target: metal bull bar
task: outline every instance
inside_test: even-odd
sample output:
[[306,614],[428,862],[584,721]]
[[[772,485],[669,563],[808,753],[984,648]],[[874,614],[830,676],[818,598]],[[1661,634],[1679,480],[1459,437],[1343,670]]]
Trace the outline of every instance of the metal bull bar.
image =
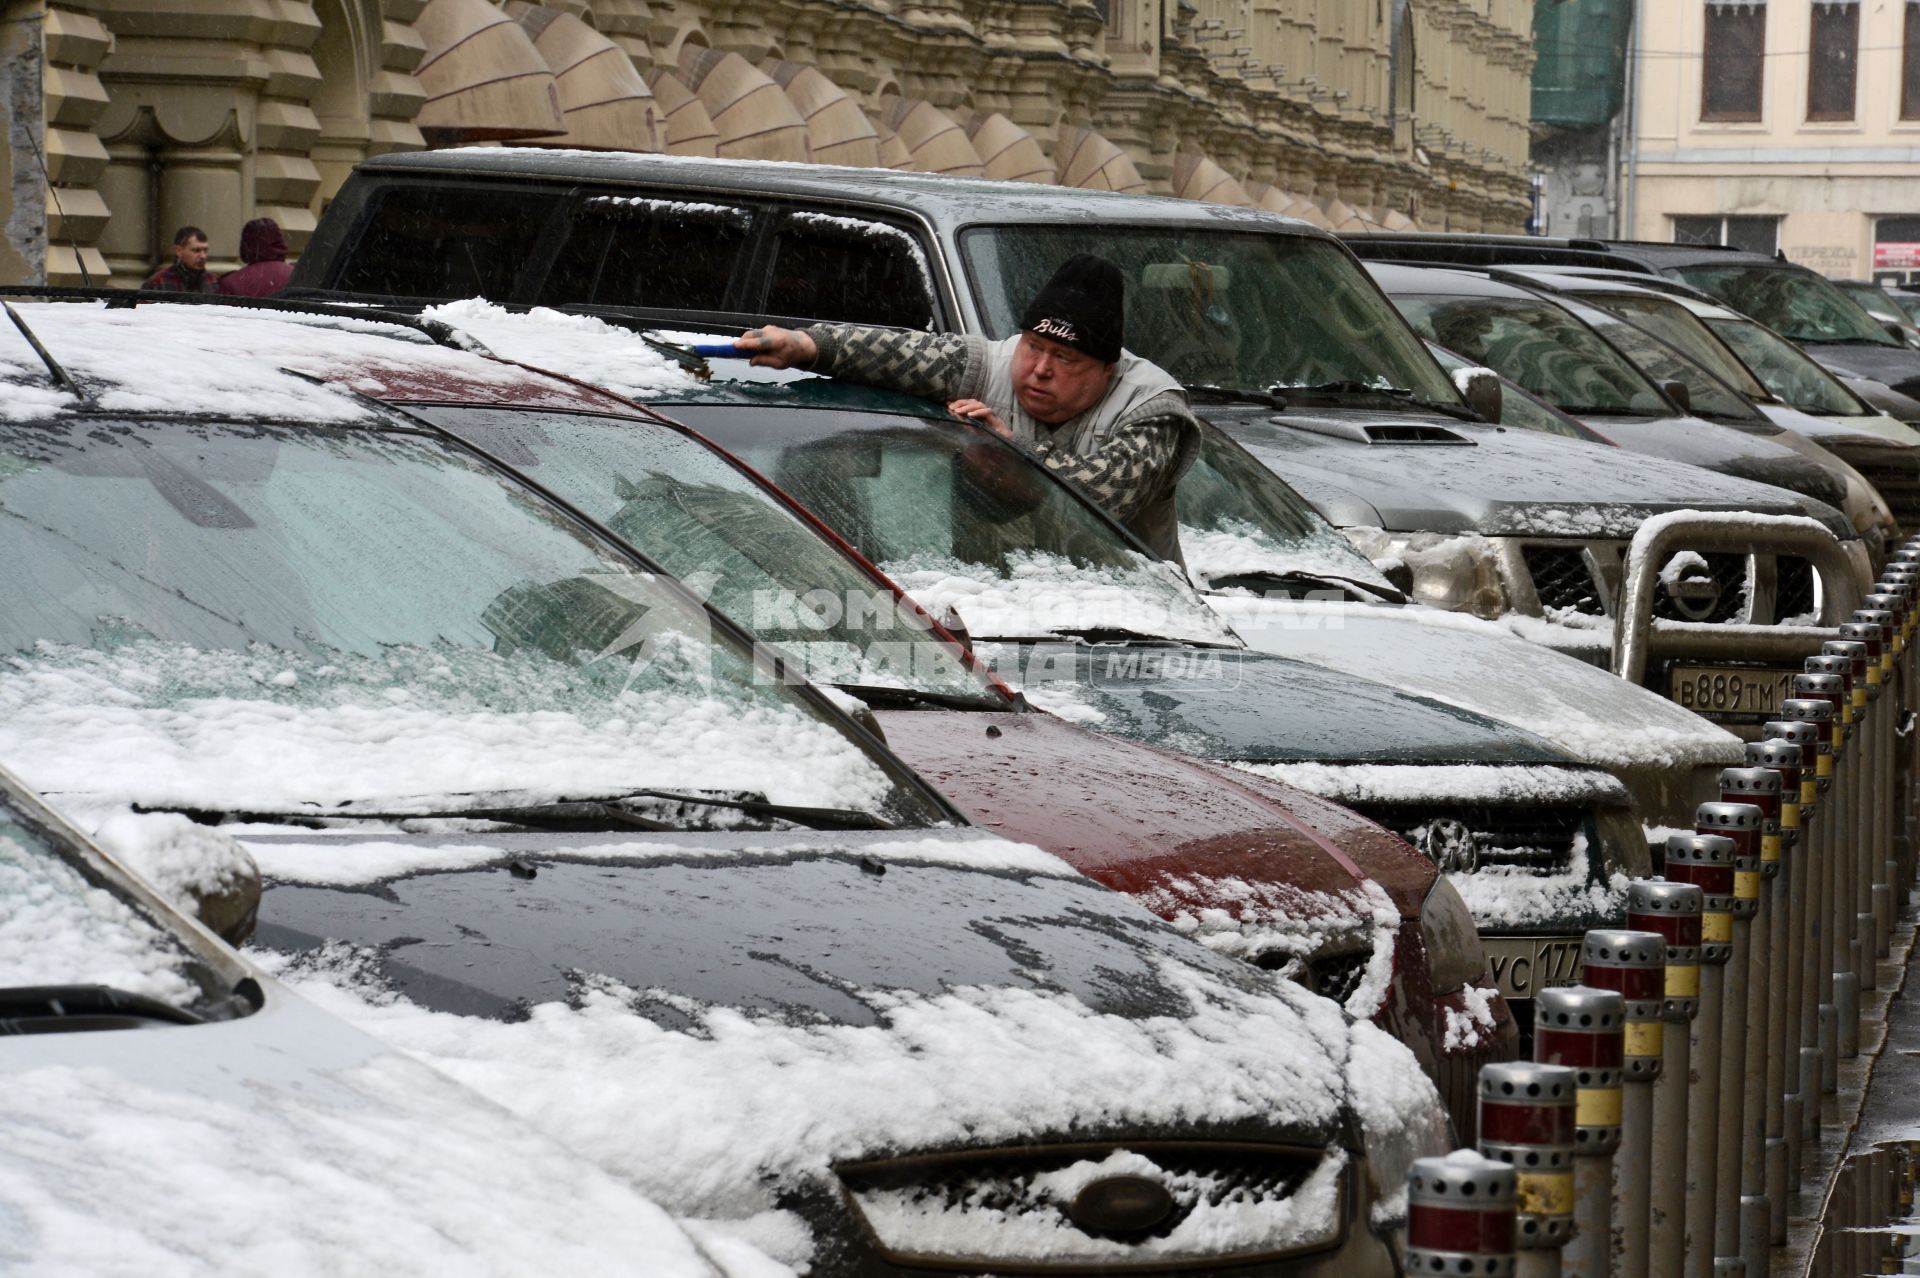
[[1678,656],[1740,660],[1800,660],[1820,642],[1801,627],[1782,627],[1769,634],[1764,628],[1664,621],[1652,624],[1659,570],[1672,554],[1684,550],[1749,554],[1757,550],[1796,555],[1812,564],[1821,581],[1819,627],[1829,630],[1847,620],[1862,585],[1838,539],[1812,519],[1732,513],[1683,512],[1646,521],[1636,533],[1627,550],[1615,623],[1613,662],[1615,673],[1640,684],[1652,660]]

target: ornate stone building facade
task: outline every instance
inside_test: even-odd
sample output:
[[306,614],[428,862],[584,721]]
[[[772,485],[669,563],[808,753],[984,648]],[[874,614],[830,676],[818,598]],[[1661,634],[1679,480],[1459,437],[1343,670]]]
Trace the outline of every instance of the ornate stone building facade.
[[0,0],[0,225],[0,281],[133,285],[160,260],[174,228],[191,222],[209,230],[216,269],[230,268],[241,223],[263,214],[279,221],[296,251],[354,162],[387,151],[453,144],[560,145],[907,167],[1254,204],[1331,225],[1517,230],[1525,220],[1532,0],[550,0]]

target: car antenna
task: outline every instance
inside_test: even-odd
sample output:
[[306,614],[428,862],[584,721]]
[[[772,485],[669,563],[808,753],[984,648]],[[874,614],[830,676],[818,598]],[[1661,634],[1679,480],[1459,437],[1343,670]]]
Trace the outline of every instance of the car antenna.
[[84,405],[91,405],[91,397],[50,353],[30,328],[11,302],[0,302],[7,315],[43,363],[55,383],[75,396]]
[[[56,186],[51,178],[41,145],[32,127],[23,130],[31,146],[48,193],[53,201],[56,212],[65,225],[65,214]],[[70,236],[68,246],[74,253],[76,263],[79,268],[84,286],[93,287],[81,246]]]

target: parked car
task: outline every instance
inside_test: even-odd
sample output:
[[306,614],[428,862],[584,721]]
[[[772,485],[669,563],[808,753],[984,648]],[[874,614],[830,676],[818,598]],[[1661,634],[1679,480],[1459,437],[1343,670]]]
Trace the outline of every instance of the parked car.
[[1898,333],[1909,347],[1920,347],[1920,328],[1906,310],[1878,282],[1847,279],[1839,279],[1830,281],[1891,333]]
[[1908,396],[1920,396],[1920,354],[1875,321],[1854,300],[1816,272],[1771,256],[1721,246],[1633,241],[1564,240],[1541,237],[1390,232],[1346,238],[1350,246],[1366,260],[1482,268],[1490,266],[1581,266],[1636,271],[1678,281],[1703,291],[1794,342],[1835,375],[1877,380]]
[[[1223,1259],[1308,1275],[1394,1272],[1375,1207],[1403,1183],[1408,1158],[1445,1142],[1442,1106],[1403,1046],[1301,987],[1209,950],[1045,852],[977,830],[823,691],[797,678],[653,562],[464,444],[360,392],[369,365],[445,376],[444,355],[363,331],[333,331],[173,305],[122,310],[44,305],[24,319],[40,344],[0,343],[11,418],[0,430],[4,529],[0,749],[46,791],[240,826],[268,881],[255,940],[300,988],[520,1114],[731,1248],[745,1240],[816,1274],[881,1274],[946,1263],[999,1273],[1048,1264],[1217,1267]],[[1121,1174],[1160,1186],[1118,1229],[1079,1204],[1113,1197]],[[523,369],[461,367],[465,395],[527,381]],[[220,384],[202,373],[217,348]]]
[[[463,389],[472,359],[449,355],[425,370],[416,361],[362,362],[354,371],[355,387],[463,439],[567,500],[679,578],[699,583],[708,602],[744,625],[804,677],[854,698],[867,725],[975,820],[1005,837],[1041,846],[1103,884],[1128,894],[1217,951],[1288,975],[1405,1041],[1440,1086],[1463,1139],[1473,1131],[1479,1066],[1514,1055],[1518,1035],[1505,1004],[1488,983],[1488,960],[1464,905],[1432,860],[1373,823],[1283,784],[1090,730],[1035,710],[984,671],[940,626],[819,521],[708,441],[619,397],[527,371],[519,383],[503,383],[495,369],[472,369],[485,394]],[[487,344],[509,356],[599,353],[653,379],[666,370],[635,337],[599,326],[499,315],[486,331]],[[797,406],[804,415],[833,409],[831,391]],[[857,409],[872,397],[857,391],[842,397]]]
[[659,1207],[509,1113],[302,999],[148,887],[0,767],[0,1108],[0,1219],[0,1268],[20,1272],[520,1272],[550,1267],[693,1278],[755,1272],[751,1252],[719,1265]]

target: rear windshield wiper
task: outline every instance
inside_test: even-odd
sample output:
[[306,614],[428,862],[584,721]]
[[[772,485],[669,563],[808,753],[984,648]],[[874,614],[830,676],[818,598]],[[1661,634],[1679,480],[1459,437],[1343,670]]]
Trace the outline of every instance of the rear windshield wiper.
[[1358,597],[1384,599],[1401,605],[1409,601],[1406,595],[1390,586],[1337,575],[1300,570],[1259,570],[1250,572],[1238,572],[1208,577],[1209,587],[1215,589],[1247,588],[1256,589],[1278,587],[1284,588],[1299,584],[1331,586]]
[[206,1017],[144,995],[96,984],[0,987],[0,1036],[141,1028],[159,1024],[189,1025],[204,1023]]
[[375,809],[352,805],[279,811],[158,809],[135,807],[139,811],[178,810],[202,823],[216,824],[223,820],[251,823],[288,823],[321,827],[336,821],[370,821],[394,823],[436,819],[462,819],[557,831],[590,833],[627,829],[661,832],[715,827],[711,817],[696,817],[696,809],[732,811],[755,821],[782,821],[815,830],[883,830],[895,828],[883,818],[861,810],[776,804],[750,792],[684,792],[648,789],[607,796],[562,799],[523,804],[476,804],[472,806],[407,810]]

